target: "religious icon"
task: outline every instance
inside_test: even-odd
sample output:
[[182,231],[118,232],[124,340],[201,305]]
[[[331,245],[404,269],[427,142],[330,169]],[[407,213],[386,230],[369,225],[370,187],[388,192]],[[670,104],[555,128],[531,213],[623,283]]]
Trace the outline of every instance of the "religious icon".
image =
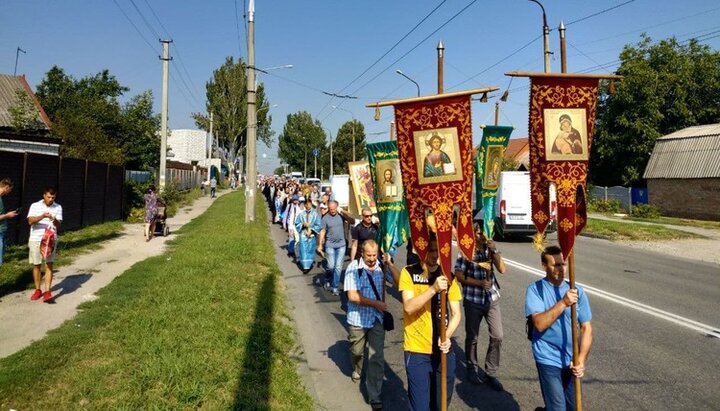
[[498,187],[500,174],[502,170],[503,146],[497,145],[491,145],[487,147],[488,152],[487,161],[485,165],[483,187],[485,189],[493,189]]
[[412,134],[414,138],[419,181],[422,184],[462,180],[462,170],[456,166],[460,164],[460,157],[458,141],[457,128],[448,128],[417,131]]
[[378,202],[394,202],[402,200],[402,185],[400,173],[399,159],[394,159],[390,160],[384,160],[378,161],[376,166],[378,186]]
[[358,210],[368,207],[372,209],[374,214],[376,212],[375,207],[374,193],[369,164],[367,161],[349,162],[348,164],[353,188],[355,196],[356,205]]
[[544,119],[545,143],[545,157],[547,161],[562,161],[566,160],[577,161],[588,160],[589,156],[587,135],[586,110],[583,108],[578,108],[558,109],[554,108],[552,109],[544,109],[543,113]]

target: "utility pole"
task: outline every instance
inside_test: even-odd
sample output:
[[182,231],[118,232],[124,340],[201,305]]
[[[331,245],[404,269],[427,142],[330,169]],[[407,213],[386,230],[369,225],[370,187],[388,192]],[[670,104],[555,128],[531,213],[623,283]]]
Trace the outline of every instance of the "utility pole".
[[210,115],[209,139],[210,144],[208,148],[207,141],[206,142],[206,148],[208,157],[207,168],[208,166],[207,183],[207,187],[209,187],[211,176],[211,167],[212,149],[214,140],[213,129],[213,112],[211,112]]
[[444,91],[443,78],[444,80],[444,46],[442,42],[443,41],[439,41],[437,48],[437,66],[438,76],[437,93],[441,95]]
[[499,101],[497,101],[495,102],[494,125],[499,125],[499,113],[500,115]]
[[163,47],[163,55],[161,59],[163,62],[163,79],[161,117],[161,139],[159,177],[159,188],[160,192],[164,192],[166,181],[166,167],[167,133],[168,105],[168,93],[169,71],[169,63],[171,59],[169,53],[169,47],[172,40],[161,40]]
[[15,63],[14,74],[12,75],[16,76],[17,74],[17,68],[18,64],[19,54],[21,51],[24,55],[27,52],[19,47],[18,48],[17,46]]
[[254,24],[255,0],[249,0],[248,13],[248,68],[247,77],[248,91],[247,102],[248,106],[247,113],[247,121],[248,125],[247,136],[247,176],[246,199],[246,216],[245,220],[247,223],[255,221],[255,193],[257,184],[256,179],[257,175],[256,162],[256,95],[255,72]]
[[567,70],[566,49],[566,37],[565,33],[566,29],[562,20],[559,27],[560,44],[561,62],[561,72],[566,74]]

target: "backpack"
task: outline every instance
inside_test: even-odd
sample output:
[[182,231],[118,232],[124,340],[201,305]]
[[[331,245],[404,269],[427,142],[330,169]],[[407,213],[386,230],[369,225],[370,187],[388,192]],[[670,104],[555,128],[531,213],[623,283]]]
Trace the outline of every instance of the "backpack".
[[[526,319],[526,324],[525,326],[527,339],[531,341],[533,340],[534,326],[532,319],[532,316],[527,316]],[[539,280],[535,282],[536,287],[539,295],[542,296],[542,285],[541,281],[543,280]]]

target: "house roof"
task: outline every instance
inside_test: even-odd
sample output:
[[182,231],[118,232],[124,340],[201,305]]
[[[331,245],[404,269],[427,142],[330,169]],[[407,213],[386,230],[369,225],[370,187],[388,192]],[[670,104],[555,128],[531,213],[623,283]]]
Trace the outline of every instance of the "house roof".
[[37,118],[40,129],[46,131],[50,129],[50,120],[42,108],[27,82],[24,76],[15,76],[0,74],[0,128],[12,128],[12,117],[9,110],[18,103],[17,90],[22,89],[30,96],[37,110]]
[[720,178],[720,123],[707,125],[688,127],[657,139],[643,176],[646,179],[678,179],[701,178]]
[[529,150],[529,139],[526,137],[522,138],[513,138],[508,141],[508,145],[505,151],[505,159],[515,159],[519,156],[523,154],[524,152]]

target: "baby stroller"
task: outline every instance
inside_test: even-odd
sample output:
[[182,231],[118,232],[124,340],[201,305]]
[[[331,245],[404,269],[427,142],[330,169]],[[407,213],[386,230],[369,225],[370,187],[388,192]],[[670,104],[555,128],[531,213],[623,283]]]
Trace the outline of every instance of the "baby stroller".
[[169,228],[166,223],[167,215],[165,202],[162,199],[158,198],[157,203],[157,212],[155,218],[155,229],[153,234],[156,235],[169,236],[170,232]]

